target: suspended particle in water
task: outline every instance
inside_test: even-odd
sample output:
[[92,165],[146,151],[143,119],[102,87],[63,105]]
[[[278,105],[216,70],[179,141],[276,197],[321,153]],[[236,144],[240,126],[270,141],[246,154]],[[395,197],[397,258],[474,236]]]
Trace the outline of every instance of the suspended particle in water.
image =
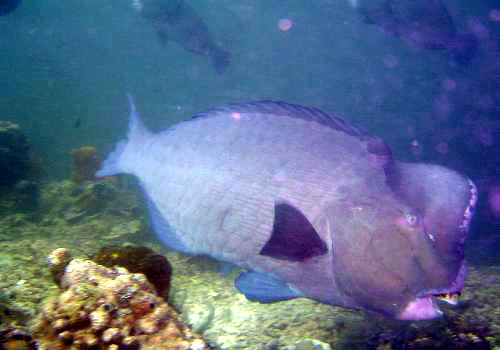
[[282,31],[287,31],[291,29],[293,25],[293,21],[287,18],[283,18],[278,21],[278,28]]
[[444,155],[449,153],[449,147],[447,143],[445,142],[440,142],[435,146],[435,150],[439,153]]
[[422,154],[422,147],[418,140],[417,139],[413,139],[410,144],[410,152],[416,157],[420,157]]
[[451,79],[445,79],[444,81],[443,79],[442,85],[443,89],[447,91],[454,91],[457,86],[457,84],[455,80]]
[[383,59],[384,65],[388,68],[394,68],[398,66],[399,65],[399,61],[395,56],[391,55],[385,55]]
[[354,8],[357,8],[358,6],[358,0],[349,0],[350,5]]
[[241,118],[241,114],[238,112],[235,112],[231,113],[231,118],[234,120],[240,120]]
[[488,198],[488,200],[490,208],[493,213],[496,217],[500,217],[500,186],[494,185],[489,189]]

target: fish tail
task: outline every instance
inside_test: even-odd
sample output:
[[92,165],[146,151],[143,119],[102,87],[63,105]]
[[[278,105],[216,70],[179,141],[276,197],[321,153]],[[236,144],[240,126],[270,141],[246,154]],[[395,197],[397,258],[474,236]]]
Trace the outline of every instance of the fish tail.
[[99,177],[115,175],[119,173],[133,173],[133,166],[137,160],[137,153],[135,150],[140,149],[140,145],[144,144],[144,140],[151,137],[151,133],[142,123],[137,112],[132,96],[128,93],[128,98],[130,110],[129,127],[127,138],[118,142],[114,150],[107,157],[102,164],[101,168],[97,171],[96,176]]

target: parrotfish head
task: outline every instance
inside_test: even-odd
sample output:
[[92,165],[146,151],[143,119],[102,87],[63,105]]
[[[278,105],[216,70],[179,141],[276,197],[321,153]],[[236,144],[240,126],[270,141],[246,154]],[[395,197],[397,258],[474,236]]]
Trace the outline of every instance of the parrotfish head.
[[452,171],[442,167],[419,164],[395,163],[387,178],[388,190],[372,198],[359,193],[342,204],[330,208],[329,215],[333,223],[335,217],[343,217],[342,222],[335,225],[333,232],[333,268],[337,286],[348,301],[354,301],[351,306],[381,313],[390,317],[406,320],[432,319],[442,315],[436,299],[444,299],[453,304],[463,285],[466,271],[465,267],[463,245],[477,197],[477,192],[472,182]]
[[[415,208],[422,220],[423,229],[432,242],[432,247],[449,273],[445,284],[434,283],[427,286],[399,317],[405,319],[410,318],[421,310],[418,305],[429,304],[437,296],[453,304],[456,303],[455,297],[463,287],[466,271],[464,256],[464,245],[477,200],[477,189],[472,181],[449,169],[436,165],[403,163],[395,164],[395,171],[392,185],[396,194],[407,203]],[[431,270],[430,275],[435,274]]]

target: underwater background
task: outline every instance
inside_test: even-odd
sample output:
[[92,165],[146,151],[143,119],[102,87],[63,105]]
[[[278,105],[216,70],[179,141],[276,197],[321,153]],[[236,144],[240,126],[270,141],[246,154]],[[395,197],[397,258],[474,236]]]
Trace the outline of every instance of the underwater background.
[[[179,319],[216,349],[500,349],[500,146],[500,4],[496,1],[444,1],[457,31],[472,33],[479,45],[468,62],[455,62],[446,51],[417,45],[365,19],[362,1],[348,0],[287,1],[237,0],[186,0],[207,26],[214,44],[231,54],[223,73],[216,70],[207,55],[194,53],[187,49],[195,40],[181,32],[169,42],[161,43],[151,20],[139,13],[140,1],[24,1],[14,5],[10,1],[0,0],[0,342],[23,342],[25,348],[48,348],[52,340],[54,349],[71,348],[73,340],[44,338],[39,329],[55,327],[58,311],[44,309],[51,298],[59,298],[58,276],[47,263],[47,257],[55,248],[67,248],[73,257],[95,259],[103,247],[110,249],[129,244],[146,246],[166,256],[173,268],[169,302],[179,312]],[[446,309],[442,320],[401,323],[302,299],[272,304],[251,303],[235,290],[232,282],[237,273],[221,274],[216,263],[206,258],[182,256],[163,247],[149,228],[147,214],[134,179],[125,176],[100,183],[92,177],[100,161],[126,133],[128,120],[127,92],[133,95],[145,125],[157,132],[208,108],[226,103],[266,99],[288,101],[333,112],[387,141],[397,159],[441,164],[468,175],[478,187],[479,200],[466,244],[466,258],[471,266],[459,307]],[[164,340],[155,339],[141,348],[167,348]],[[109,349],[114,341],[86,346]],[[407,3],[409,1],[375,1],[383,11],[386,2]],[[135,346],[121,343],[120,350]],[[118,249],[113,255],[127,254]]]

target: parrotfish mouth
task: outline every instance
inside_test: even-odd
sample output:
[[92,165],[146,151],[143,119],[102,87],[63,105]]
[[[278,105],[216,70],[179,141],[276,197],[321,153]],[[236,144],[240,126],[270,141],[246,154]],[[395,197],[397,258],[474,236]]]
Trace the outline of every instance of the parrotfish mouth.
[[437,301],[443,301],[453,305],[457,305],[463,286],[466,273],[466,267],[463,262],[455,279],[449,288],[437,290],[429,290],[419,294],[415,299],[411,300],[397,318],[403,320],[421,320],[438,318],[444,314],[439,308]]
[[[466,267],[463,261],[455,279],[448,288],[437,290],[428,290],[419,294],[405,306],[402,312],[396,317],[402,320],[418,320],[431,319],[440,317],[443,313],[439,308],[437,304],[437,300],[446,302],[452,305],[457,305],[464,283],[466,272]],[[467,179],[469,187],[469,200],[464,211],[463,218],[459,228],[464,234],[460,243],[463,244],[465,239],[465,234],[468,230],[474,211],[477,202],[478,192],[474,183],[469,179]]]
[[437,318],[443,315],[443,313],[438,306],[436,301],[438,300],[446,302],[452,305],[457,305],[459,297],[461,293],[459,290],[459,292],[434,294],[416,298],[408,303],[404,310],[400,314],[397,319],[406,320],[421,320],[432,319]]

